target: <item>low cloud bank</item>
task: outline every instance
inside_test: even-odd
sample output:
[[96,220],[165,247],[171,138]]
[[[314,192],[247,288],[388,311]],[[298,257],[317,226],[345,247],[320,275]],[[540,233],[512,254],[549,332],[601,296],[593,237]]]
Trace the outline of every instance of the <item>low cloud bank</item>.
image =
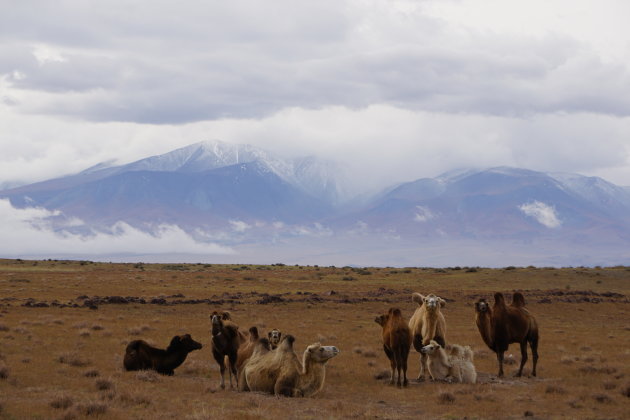
[[[152,235],[139,230],[123,222],[118,222],[110,228],[111,234],[91,229],[85,234],[76,233],[54,227],[51,218],[62,216],[61,212],[38,208],[17,209],[12,206],[9,200],[0,200],[0,255],[10,257],[23,255],[70,254],[90,255],[135,253],[140,254],[175,253],[234,255],[233,249],[212,243],[198,242],[176,225],[160,225]],[[80,220],[71,219],[68,227],[77,227]]]

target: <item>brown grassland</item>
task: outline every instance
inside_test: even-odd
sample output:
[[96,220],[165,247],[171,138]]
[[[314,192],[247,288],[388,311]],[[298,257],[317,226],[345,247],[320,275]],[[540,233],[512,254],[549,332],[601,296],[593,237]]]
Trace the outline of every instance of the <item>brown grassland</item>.
[[[0,418],[210,419],[307,418],[629,418],[630,403],[630,268],[458,268],[373,268],[191,264],[117,264],[70,261],[38,261],[0,260]],[[254,324],[265,333],[273,327],[295,336],[298,355],[312,342],[337,346],[342,352],[328,363],[325,389],[312,398],[291,399],[219,388],[219,370],[211,355],[209,314],[214,310],[228,310],[244,331]],[[381,346],[381,327],[374,322],[375,316],[398,306],[407,320],[417,305],[410,300],[412,291],[437,294],[448,301],[443,311],[448,325],[447,341],[472,346],[480,383],[473,385],[426,382],[416,383],[420,356],[412,349],[409,360],[410,386],[404,390],[387,384],[389,364]],[[530,377],[531,357],[522,378],[512,377],[519,364],[508,364],[505,379],[496,378],[496,357],[483,343],[474,323],[474,303],[480,296],[491,300],[495,290],[511,295],[513,289],[524,292],[529,310],[537,317],[540,329],[538,378]],[[122,360],[126,343],[141,338],[163,349],[174,335],[188,333],[205,347],[192,353],[170,378],[150,372],[123,372]],[[513,343],[508,351],[516,362],[521,358],[517,345]]]

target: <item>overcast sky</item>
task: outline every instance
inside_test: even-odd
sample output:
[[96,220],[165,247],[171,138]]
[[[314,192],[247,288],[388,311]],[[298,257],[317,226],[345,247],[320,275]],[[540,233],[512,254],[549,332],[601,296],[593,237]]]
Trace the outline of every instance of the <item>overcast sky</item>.
[[438,174],[451,169],[505,165],[601,176],[620,185],[630,185],[630,4],[625,0],[558,0],[294,1],[28,1],[0,1],[0,186],[35,181],[80,171],[99,162],[114,159],[124,163],[207,139],[250,144],[288,155],[314,154],[344,162],[373,187]]

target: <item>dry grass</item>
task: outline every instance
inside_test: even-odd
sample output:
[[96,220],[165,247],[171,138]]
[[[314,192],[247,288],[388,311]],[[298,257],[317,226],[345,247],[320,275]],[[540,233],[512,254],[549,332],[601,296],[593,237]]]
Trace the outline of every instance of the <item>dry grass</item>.
[[[0,367],[9,366],[5,380],[0,380],[1,417],[14,418],[190,419],[331,418],[543,418],[624,418],[630,396],[628,336],[630,273],[625,267],[588,270],[539,268],[481,269],[371,268],[360,273],[351,268],[279,266],[179,265],[141,264],[83,264],[65,261],[24,261],[0,260],[0,295],[8,300],[0,301]],[[300,355],[308,344],[320,340],[342,350],[328,365],[325,389],[311,399],[287,399],[220,389],[218,368],[211,355],[208,314],[214,310],[228,310],[243,330],[257,324],[263,334],[273,327],[296,337],[295,349]],[[448,341],[472,346],[479,375],[478,385],[417,382],[419,355],[412,349],[409,360],[409,388],[389,386],[389,363],[382,349],[380,327],[373,322],[375,316],[397,306],[408,319],[416,305],[410,301],[410,291],[433,292],[450,300],[443,310],[448,324]],[[480,296],[490,299],[494,290],[510,294],[512,290],[524,290],[529,310],[537,316],[541,332],[539,377],[512,378],[521,356],[517,344],[508,350],[517,364],[506,366],[506,377],[498,380],[496,357],[483,343],[475,326],[473,304]],[[189,333],[205,347],[191,354],[171,378],[151,371],[124,372],[121,365],[126,343],[139,337],[163,349],[174,335]],[[99,304],[95,311],[83,306],[79,296],[133,296],[158,303]],[[42,302],[78,303],[79,307],[22,307],[29,298]],[[212,304],[169,304],[184,299],[212,300]],[[598,293],[598,304],[584,301],[580,291]],[[16,287],[15,278],[26,280]],[[531,370],[531,357],[524,370]]]

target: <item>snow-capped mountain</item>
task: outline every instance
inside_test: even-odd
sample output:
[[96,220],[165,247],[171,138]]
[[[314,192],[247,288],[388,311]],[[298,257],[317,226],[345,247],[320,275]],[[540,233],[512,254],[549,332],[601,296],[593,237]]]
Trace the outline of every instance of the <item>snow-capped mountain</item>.
[[545,173],[510,167],[452,171],[433,178],[424,178],[390,187],[370,198],[347,205],[352,194],[345,186],[343,169],[337,164],[312,157],[284,159],[257,148],[214,141],[197,143],[164,154],[117,166],[108,161],[74,175],[1,191],[0,198],[8,198],[15,208],[41,207],[56,212],[51,224],[58,231],[77,231],[83,227],[105,230],[121,221],[151,234],[161,224],[178,226],[197,240],[217,242],[229,246],[244,245],[249,251],[269,254],[282,245],[283,252],[307,255],[343,255],[370,264],[386,264],[394,260],[403,265],[456,264],[469,257],[470,263],[494,265],[492,257],[478,250],[495,247],[494,253],[519,253],[524,261],[557,264],[586,264],[603,261],[630,262],[630,217],[630,190],[610,183],[600,178],[571,174]]

